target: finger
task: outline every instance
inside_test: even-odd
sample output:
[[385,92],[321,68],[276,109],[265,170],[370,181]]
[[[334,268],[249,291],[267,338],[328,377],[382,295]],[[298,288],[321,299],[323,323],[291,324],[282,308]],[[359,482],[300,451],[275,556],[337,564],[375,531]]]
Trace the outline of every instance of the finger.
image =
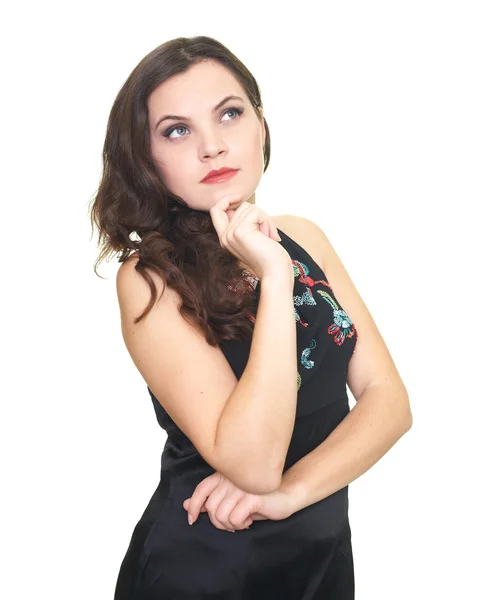
[[230,530],[234,530],[243,528],[243,523],[246,517],[248,517],[249,513],[244,514],[244,518],[240,519],[235,519],[232,523],[231,515],[234,511],[237,512],[236,508],[245,496],[245,492],[238,489],[224,497],[218,506],[215,512],[215,516],[224,526],[226,528]]
[[229,218],[226,211],[232,207],[232,210],[244,197],[238,194],[231,195],[229,194],[220,199],[209,211],[210,216],[219,238],[220,240],[229,225]]
[[226,531],[233,532],[235,531],[234,528],[229,528],[224,526],[223,523],[218,520],[213,511],[208,511],[209,515],[209,518],[213,525],[218,529]]
[[243,526],[239,529],[244,530],[248,530],[253,522],[253,520],[250,516],[245,522]]
[[244,529],[250,526],[254,519],[252,516],[256,509],[257,505],[257,500],[249,496],[247,496],[236,505],[235,509],[230,512],[229,519],[230,523],[237,529]]
[[267,236],[265,223],[268,219],[268,215],[258,207],[245,201],[237,210],[232,221],[229,229],[226,233],[229,244],[232,243],[233,238],[239,227],[242,228],[247,227],[247,229],[258,229]]
[[202,480],[195,489],[190,499],[188,509],[188,521],[190,525],[195,522],[200,512],[203,505],[212,492],[213,492],[220,482],[221,478],[215,474]]
[[257,222],[261,232],[268,237],[269,237],[269,216],[263,211],[259,209],[258,210]]
[[247,202],[243,202],[240,206],[238,206],[236,210],[232,211],[231,219],[227,233],[230,233],[235,230],[237,226],[243,219],[243,215],[252,208],[251,204]]
[[267,236],[268,237],[270,237],[270,225],[268,219],[261,224],[260,228],[263,234]]
[[[270,221],[269,215],[253,204],[245,202],[234,212],[236,213],[231,221],[229,229],[227,233],[232,233],[240,225],[242,225],[245,220],[249,220],[258,224],[258,230],[271,239],[278,241],[279,237],[277,230]],[[251,210],[247,211],[243,208],[246,204]]]
[[225,519],[220,519],[217,514],[218,508],[229,493],[227,488],[225,485],[220,488],[216,489],[213,494],[210,495],[206,502],[206,506],[209,517],[212,522],[217,528],[222,529],[226,529],[230,531],[235,529],[229,525]]
[[235,222],[238,218],[238,214],[239,215],[245,210],[246,210],[252,206],[249,202],[245,201],[238,204],[235,202],[233,203],[233,207],[226,210],[226,213],[229,218],[230,223],[233,219]]
[[[189,500],[186,500],[183,504],[183,506],[186,511],[188,511],[189,504]],[[204,503],[201,507],[199,513],[203,513],[208,511],[207,510]]]
[[281,239],[279,235],[278,230],[276,227],[271,224],[270,225],[270,237],[276,241],[281,241]]
[[[235,506],[229,511],[228,520],[235,530],[242,530],[248,528],[253,522],[253,515],[260,505],[260,500],[259,496],[244,493],[239,491],[239,497]],[[220,510],[216,513],[220,516]]]
[[[183,504],[183,507],[187,512],[189,507],[190,501],[190,499],[186,499]],[[205,503],[201,506],[200,512],[207,512],[207,510],[205,507]]]

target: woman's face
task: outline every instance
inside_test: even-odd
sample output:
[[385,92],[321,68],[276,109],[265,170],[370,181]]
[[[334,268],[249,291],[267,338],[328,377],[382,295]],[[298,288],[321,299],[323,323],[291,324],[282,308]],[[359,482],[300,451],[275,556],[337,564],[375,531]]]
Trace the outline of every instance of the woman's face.
[[[244,201],[255,203],[255,192],[264,170],[263,148],[266,132],[264,122],[260,121],[243,89],[235,78],[222,64],[209,60],[192,66],[187,72],[172,76],[153,91],[148,100],[148,111],[152,157],[165,185],[170,191],[184,200],[191,209],[208,211],[226,194],[242,194]],[[210,170],[225,167],[239,170],[234,176],[222,183],[206,183],[200,182]],[[231,95],[242,99],[232,98],[215,110],[215,106]],[[169,115],[180,115],[180,118],[163,119]]]

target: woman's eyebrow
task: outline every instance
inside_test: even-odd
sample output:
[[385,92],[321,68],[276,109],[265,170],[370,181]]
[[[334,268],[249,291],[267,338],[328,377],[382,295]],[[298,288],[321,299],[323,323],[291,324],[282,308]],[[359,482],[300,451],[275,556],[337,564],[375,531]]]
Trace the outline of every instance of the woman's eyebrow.
[[[156,130],[160,123],[166,120],[181,120],[189,122],[191,120],[187,117],[175,115],[168,115],[163,117],[158,120],[154,129]],[[223,105],[230,100],[239,100],[243,102],[245,101],[241,97],[233,95],[229,95],[219,102],[212,110],[212,112],[216,112]]]

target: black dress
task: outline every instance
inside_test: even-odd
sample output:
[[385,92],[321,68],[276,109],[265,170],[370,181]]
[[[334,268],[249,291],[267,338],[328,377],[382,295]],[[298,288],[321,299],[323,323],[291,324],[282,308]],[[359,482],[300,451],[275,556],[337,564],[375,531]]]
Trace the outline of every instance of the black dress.
[[[200,513],[195,523],[189,527],[183,501],[191,496],[198,484],[215,471],[201,456],[190,441],[171,419],[148,387],[158,422],[168,435],[162,455],[160,482],[136,526],[120,568],[114,600],[200,600],[354,600],[354,569],[348,511],[348,486],[282,520],[257,520],[248,529],[234,532],[217,529],[212,523],[207,512]],[[350,410],[346,387],[348,365],[356,346],[357,332],[350,318],[340,306],[322,270],[304,249],[282,231],[278,230],[284,247],[291,257],[295,276],[294,297],[297,337],[297,407],[295,424],[284,467],[285,471],[325,440]],[[245,369],[251,342],[226,341],[221,343],[221,347],[238,380]],[[246,278],[254,285],[258,304],[260,281],[250,273]]]

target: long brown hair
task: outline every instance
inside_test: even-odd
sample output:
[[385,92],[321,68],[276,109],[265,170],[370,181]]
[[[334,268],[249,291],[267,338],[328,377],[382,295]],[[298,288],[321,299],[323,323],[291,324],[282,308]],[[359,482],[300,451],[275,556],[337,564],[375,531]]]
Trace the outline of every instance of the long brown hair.
[[[109,116],[102,155],[103,169],[99,187],[92,199],[90,210],[91,225],[98,228],[100,253],[94,265],[96,276],[99,262],[120,251],[119,262],[123,262],[135,251],[138,258],[135,268],[146,280],[151,290],[151,297],[144,311],[135,319],[135,323],[145,318],[157,300],[157,288],[147,269],[154,271],[182,298],[181,314],[192,325],[203,332],[208,343],[215,346],[223,340],[243,340],[251,338],[257,305],[252,286],[239,265],[237,258],[221,246],[209,212],[190,209],[184,200],[169,191],[162,181],[151,157],[147,100],[153,90],[172,75],[185,72],[193,65],[205,60],[217,60],[234,75],[245,91],[259,119],[263,117],[258,109],[262,104],[260,89],[253,75],[235,55],[217,40],[206,36],[195,36],[190,38],[180,37],[166,42],[145,56],[133,70],[117,94]],[[268,167],[270,156],[270,135],[268,125],[264,119],[266,134],[264,150],[264,173]],[[138,239],[130,239],[133,232],[137,233]]]

